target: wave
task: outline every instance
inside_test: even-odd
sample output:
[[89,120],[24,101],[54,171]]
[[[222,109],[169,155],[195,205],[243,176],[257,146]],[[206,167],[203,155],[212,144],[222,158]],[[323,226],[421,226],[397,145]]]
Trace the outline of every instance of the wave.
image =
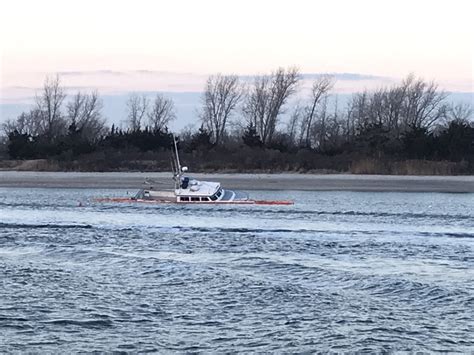
[[[105,225],[95,226],[90,224],[50,223],[39,223],[35,224],[23,223],[0,223],[0,228],[7,229],[51,229],[55,230],[68,229],[99,229],[122,231],[131,231],[145,227],[151,230],[167,232],[180,231],[180,232],[217,233],[265,234],[266,233],[276,233],[281,234],[290,233],[321,234],[330,235],[335,234],[337,235],[356,232],[366,235],[380,235],[388,232],[385,230],[347,230],[316,228],[318,229],[308,228],[268,228],[228,227],[203,227],[181,226],[176,225],[171,227],[153,225],[141,226],[131,225],[127,226]],[[469,239],[474,238],[474,233],[466,232],[439,232],[417,231],[415,230],[410,233],[415,236],[428,237],[468,238]],[[390,231],[391,234],[406,235],[407,231]]]
[[15,229],[90,229],[95,228],[91,225],[85,224],[53,224],[47,223],[43,224],[11,223],[0,223],[0,228]]
[[51,320],[43,321],[43,323],[64,326],[79,326],[87,328],[95,328],[110,327],[114,324],[111,320],[107,319],[103,319],[95,320],[96,319],[88,320],[82,320],[62,319],[54,319],[56,320]]
[[[378,235],[386,233],[388,232],[385,230],[343,230],[314,229],[302,228],[298,229],[282,228],[255,228],[233,227],[189,227],[175,226],[170,229],[186,232],[222,233],[253,233],[257,234],[264,233],[315,233],[319,234],[322,233],[326,235],[330,234],[341,235],[341,233],[348,233],[359,232],[365,235]],[[474,238],[474,233],[464,232],[434,232],[412,231],[413,235],[416,235],[428,237],[440,237],[463,238]],[[394,231],[390,231],[390,234],[404,235],[408,233],[404,231],[398,232]]]
[[454,233],[456,232],[419,232],[418,234],[422,236],[435,237],[441,237],[460,238],[466,238],[471,239],[469,238],[474,238],[474,233],[464,232]]
[[380,217],[412,218],[424,219],[426,218],[441,219],[447,219],[470,220],[474,218],[472,215],[456,214],[446,214],[424,213],[402,212],[369,212],[349,210],[345,211],[328,211],[306,210],[295,210],[279,209],[275,210],[257,209],[246,209],[244,210],[236,208],[228,208],[219,210],[219,212],[234,212],[246,215],[253,215],[256,213],[260,213],[274,215],[322,215],[345,216],[357,216]]
[[4,316],[0,315],[0,322],[25,322],[29,321],[29,320],[23,317],[22,317]]

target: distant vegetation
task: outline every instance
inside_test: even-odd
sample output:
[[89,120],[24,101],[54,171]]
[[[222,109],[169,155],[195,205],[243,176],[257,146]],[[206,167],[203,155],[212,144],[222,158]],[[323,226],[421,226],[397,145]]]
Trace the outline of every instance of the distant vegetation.
[[[473,110],[470,105],[448,103],[447,96],[434,82],[428,82],[410,75],[399,84],[374,91],[354,94],[346,107],[338,107],[336,95],[330,95],[335,82],[331,76],[323,75],[316,78],[307,96],[301,104],[291,107],[289,101],[300,89],[300,74],[296,68],[279,69],[269,74],[255,77],[249,85],[243,85],[237,76],[220,74],[209,77],[204,89],[199,116],[200,130],[185,130],[177,134],[183,158],[193,171],[293,171],[298,172],[319,171],[397,174],[474,174],[474,125],[472,119]],[[79,93],[67,99],[59,77],[46,78],[42,91],[37,94],[35,107],[2,125],[6,138],[3,144],[7,157],[13,160],[47,159],[55,169],[104,171],[109,170],[169,170],[169,152],[172,142],[172,136],[168,129],[169,123],[177,118],[172,100],[158,93],[152,101],[144,95],[131,94],[127,103],[127,120],[124,127],[108,126],[102,115],[102,103],[98,93]]]

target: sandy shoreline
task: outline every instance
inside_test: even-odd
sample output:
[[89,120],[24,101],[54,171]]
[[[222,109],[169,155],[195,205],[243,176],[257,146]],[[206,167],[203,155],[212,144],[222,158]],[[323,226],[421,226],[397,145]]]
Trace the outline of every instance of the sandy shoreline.
[[[467,192],[474,193],[474,176],[397,176],[375,175],[352,175],[348,174],[328,175],[304,174],[290,174],[192,174],[195,178],[203,180],[220,181],[224,187],[243,190],[292,190],[325,191],[335,190],[346,191],[386,191],[429,192],[447,192],[458,193]],[[162,188],[170,187],[172,182],[169,173],[156,173],[122,172],[102,173],[34,172],[0,171],[0,187],[33,188],[115,188],[133,189],[141,187],[146,178],[153,179],[155,185]]]

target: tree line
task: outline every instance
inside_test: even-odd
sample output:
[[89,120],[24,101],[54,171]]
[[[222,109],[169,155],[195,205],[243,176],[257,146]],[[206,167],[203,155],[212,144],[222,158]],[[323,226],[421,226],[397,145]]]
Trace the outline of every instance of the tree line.
[[[186,152],[210,152],[227,154],[231,151],[238,151],[245,147],[246,154],[262,156],[263,152],[275,151],[296,156],[302,151],[336,158],[342,155],[383,159],[411,159],[465,161],[469,171],[474,170],[474,129],[472,107],[468,104],[449,102],[447,93],[440,89],[437,84],[409,75],[399,84],[354,94],[346,105],[339,105],[337,96],[331,92],[336,82],[331,75],[317,75],[308,89],[302,91],[302,76],[297,68],[278,68],[271,73],[244,80],[236,75],[212,75],[206,81],[197,118],[200,128],[196,131],[187,129],[178,134],[181,147]],[[77,92],[68,99],[59,76],[46,78],[42,90],[38,92],[32,109],[3,124],[9,156],[13,159],[34,159],[41,158],[69,160],[103,151],[113,154],[122,151],[142,153],[147,152],[167,151],[173,141],[168,127],[171,121],[178,119],[172,99],[158,93],[151,100],[147,95],[131,94],[126,103],[126,121],[124,127],[108,126],[102,113],[103,105],[97,90],[87,93]]]

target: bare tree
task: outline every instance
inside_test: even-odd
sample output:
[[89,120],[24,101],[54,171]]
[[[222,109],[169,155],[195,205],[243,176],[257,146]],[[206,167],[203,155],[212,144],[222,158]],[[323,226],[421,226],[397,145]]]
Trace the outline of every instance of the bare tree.
[[183,127],[179,133],[179,141],[191,141],[192,138],[196,131],[196,127],[195,124],[189,123],[191,124],[187,124],[184,128]]
[[16,131],[21,134],[27,134],[32,136],[36,136],[41,132],[41,128],[42,112],[37,109],[33,109],[29,111],[21,113],[16,119],[10,119],[5,122],[2,126],[3,130],[6,135],[14,131]]
[[320,151],[324,151],[325,147],[325,144],[328,137],[328,128],[327,130],[328,122],[327,105],[328,97],[326,93],[323,97],[321,105],[320,110],[319,116],[320,126],[318,130],[319,131],[319,135],[315,132],[319,139],[318,138],[319,147]]
[[74,95],[71,101],[67,103],[66,107],[67,117],[69,119],[70,123],[74,123],[75,124],[80,118],[83,114],[84,103],[86,99],[86,96],[80,92],[79,92],[75,95]]
[[69,124],[74,126],[80,133],[82,137],[90,141],[97,141],[105,131],[105,121],[102,116],[101,112],[103,105],[97,91],[94,91],[89,94],[83,94],[79,91],[66,106]]
[[396,139],[400,138],[403,133],[415,129],[424,129],[431,130],[442,118],[446,116],[448,111],[445,101],[447,96],[445,92],[439,90],[437,84],[433,82],[427,82],[421,79],[417,79],[413,75],[409,75],[401,84],[388,88],[383,88],[371,93],[366,92],[354,94],[350,103],[347,116],[350,122],[354,124],[356,128],[359,132],[375,126],[387,132],[390,137]]
[[347,123],[343,118],[338,110],[338,103],[337,96],[334,102],[334,110],[331,114],[328,109],[328,103],[329,99],[327,95],[325,95],[318,106],[317,112],[315,116],[316,119],[312,127],[312,131],[311,135],[312,139],[312,145],[317,148],[321,152],[326,152],[329,150],[334,149],[341,145],[346,137],[344,136]]
[[408,129],[423,128],[430,129],[443,116],[444,110],[443,103],[447,96],[445,92],[439,90],[438,85],[434,82],[426,82],[421,79],[416,79],[414,75],[409,75],[405,80],[403,84],[406,88],[406,94],[405,103],[403,107],[404,120],[404,124]]
[[36,101],[37,109],[41,114],[39,118],[40,134],[44,135],[50,142],[65,132],[66,124],[61,111],[63,102],[66,96],[64,89],[61,87],[60,78],[57,74],[55,77],[46,77],[41,94],[36,96]]
[[127,104],[127,121],[129,126],[132,131],[136,131],[140,130],[142,126],[142,122],[147,110],[148,106],[148,98],[144,95],[131,94],[128,99]]
[[22,134],[25,133],[23,128],[21,125],[17,124],[18,121],[22,115],[25,115],[25,113],[22,113],[18,118],[17,120],[9,119],[6,120],[2,125],[2,129],[5,135],[7,136],[11,133],[15,131]]
[[149,124],[152,129],[156,131],[162,131],[166,128],[170,121],[176,119],[174,104],[172,99],[166,97],[161,94],[157,94],[152,104],[151,109],[147,114],[149,120]]
[[402,109],[407,89],[405,85],[395,86],[389,89],[384,91],[383,96],[383,113],[382,124],[385,124],[388,130],[391,134],[392,138],[400,138],[401,131],[402,127]]
[[460,102],[455,104],[454,103],[449,106],[447,112],[448,120],[451,121],[467,122],[471,120],[473,116],[474,112],[472,105],[468,103],[464,103]]
[[[304,146],[308,148],[316,148],[320,150],[320,151],[324,149],[325,142],[327,137],[327,127],[328,121],[330,117],[327,112],[327,103],[328,97],[324,96],[320,103],[315,111],[314,116],[315,119],[311,127],[309,138],[307,138],[307,120],[302,120],[302,128],[300,138],[300,146]],[[306,107],[305,118],[307,119],[308,112],[307,111],[308,107]]]
[[202,100],[202,110],[200,114],[203,123],[212,135],[215,144],[219,144],[226,132],[226,126],[231,116],[236,108],[242,97],[242,88],[236,75],[225,75],[217,74],[208,78],[205,88]]
[[269,75],[256,77],[248,95],[243,111],[249,123],[255,127],[263,143],[267,144],[271,142],[275,131],[279,116],[283,112],[283,108],[289,98],[295,93],[299,79],[299,72],[297,68],[292,68],[286,69],[280,68]]
[[325,151],[339,147],[347,140],[347,137],[345,129],[346,127],[345,118],[339,110],[338,99],[336,94],[334,102],[334,111],[332,115],[328,115],[328,120],[326,125],[325,134],[326,134],[323,148]]
[[295,144],[297,140],[298,130],[298,125],[300,124],[303,112],[303,111],[301,107],[297,105],[294,109],[287,124],[287,129],[286,131],[288,132],[289,140],[294,144]]
[[[333,88],[335,82],[333,77],[329,75],[324,75],[320,77],[313,83],[311,91],[311,100],[307,107],[306,105],[305,111],[303,127],[303,131],[305,135],[305,143],[307,147],[311,147],[311,135],[316,113],[316,109],[321,102],[323,98],[327,97],[328,92]],[[321,132],[321,138],[326,133]],[[324,124],[320,127],[324,129]]]
[[49,77],[45,79],[41,93],[35,95],[35,108],[28,112],[24,112],[19,115],[16,120],[9,120],[3,126],[4,132],[9,132],[16,131],[22,134],[28,134],[34,136],[40,135],[50,142],[54,140],[66,132],[66,122],[61,112],[63,103],[66,96],[65,92],[61,85],[59,76]]
[[66,134],[68,124],[73,124],[83,137],[89,140],[97,140],[105,130],[105,121],[101,115],[102,103],[97,92],[93,92],[88,95],[78,92],[66,106],[66,116],[62,111],[62,106],[66,96],[63,89],[60,85],[60,81],[58,76],[52,78],[48,77],[46,78],[42,92],[36,96],[36,108],[20,114],[16,120],[9,120],[3,125],[3,129],[7,132],[11,132],[15,130],[21,134],[25,133],[34,136],[40,136],[50,142],[63,135]]

